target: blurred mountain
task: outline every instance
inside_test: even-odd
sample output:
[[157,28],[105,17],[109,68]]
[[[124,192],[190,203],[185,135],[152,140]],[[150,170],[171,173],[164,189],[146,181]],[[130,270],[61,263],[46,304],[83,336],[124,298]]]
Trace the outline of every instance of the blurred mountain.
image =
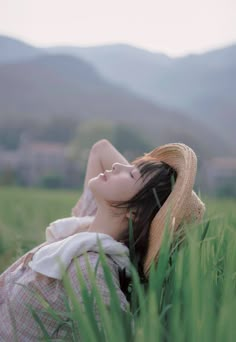
[[42,49],[38,48],[36,48],[26,43],[13,38],[8,37],[0,35],[0,63],[7,63],[24,60],[30,59],[41,54],[45,54],[45,53]]
[[83,48],[77,47],[60,47],[47,49],[50,52],[61,52],[81,57],[93,64],[102,75],[111,81],[127,88],[159,105],[172,107],[185,112],[192,117],[196,118],[209,125],[219,134],[222,134],[226,140],[232,144],[236,144],[236,139],[234,129],[236,125],[236,43],[234,45],[197,55],[190,55],[178,58],[171,58],[163,54],[155,53],[127,45],[114,45]]
[[[11,40],[15,61],[11,57],[9,63],[6,58],[0,65],[0,125],[6,118],[10,120],[28,118],[38,120],[45,120],[49,118],[55,118],[66,117],[81,120],[100,119],[106,119],[116,123],[121,122],[131,126],[146,137],[154,146],[165,143],[178,141],[187,143],[203,156],[207,157],[215,155],[233,155],[234,149],[219,135],[215,134],[213,129],[184,114],[180,111],[159,105],[136,94],[120,83],[116,85],[105,79],[104,73],[99,68],[92,65],[83,58],[70,56],[63,54],[47,54],[45,49],[31,48],[23,43],[17,56],[17,46],[22,43],[18,42],[13,49],[14,40],[2,36],[1,40]],[[159,62],[163,67],[172,64],[173,60],[163,55],[159,55]],[[141,59],[149,58],[150,73],[155,54],[143,51]],[[90,48],[86,51],[93,49],[94,53],[104,50],[111,51],[109,46],[100,48]],[[115,60],[120,48],[116,47],[117,51],[111,60]],[[121,70],[118,58],[117,63],[117,70]],[[135,53],[136,49],[125,47]],[[134,57],[130,57],[130,68],[132,61]],[[142,69],[139,75],[145,75]],[[1,49],[7,45],[2,43]],[[4,56],[1,50],[0,55]],[[123,61],[125,66],[125,57]]]

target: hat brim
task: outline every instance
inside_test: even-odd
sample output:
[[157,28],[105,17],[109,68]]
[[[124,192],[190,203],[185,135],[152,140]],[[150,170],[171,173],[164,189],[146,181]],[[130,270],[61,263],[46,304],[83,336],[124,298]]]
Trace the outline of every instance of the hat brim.
[[147,154],[158,161],[161,161],[166,163],[175,169],[177,173],[177,178],[171,193],[152,221],[149,234],[148,248],[144,263],[144,272],[146,276],[148,275],[152,261],[156,261],[161,245],[163,233],[166,225],[168,225],[172,230],[176,230],[183,221],[195,220],[201,218],[205,210],[205,206],[193,190],[197,168],[197,157],[193,150],[185,144],[176,143],[174,144],[168,144],[157,148]]

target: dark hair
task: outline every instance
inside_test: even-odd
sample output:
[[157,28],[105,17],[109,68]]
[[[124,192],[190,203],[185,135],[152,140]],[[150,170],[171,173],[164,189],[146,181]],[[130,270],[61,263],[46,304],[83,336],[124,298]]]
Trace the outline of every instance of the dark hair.
[[[119,240],[125,244],[130,250],[134,250],[134,255],[131,254],[131,261],[137,268],[141,280],[145,281],[145,278],[143,270],[144,259],[147,252],[150,226],[153,219],[170,194],[177,176],[176,171],[169,165],[163,162],[157,162],[156,159],[149,156],[145,156],[135,160],[133,163],[139,170],[143,181],[146,182],[142,189],[132,198],[125,202],[113,204],[115,207],[126,208],[131,211],[132,223],[132,233],[133,241],[130,241],[130,230],[128,226]],[[123,281],[127,285],[127,281]]]

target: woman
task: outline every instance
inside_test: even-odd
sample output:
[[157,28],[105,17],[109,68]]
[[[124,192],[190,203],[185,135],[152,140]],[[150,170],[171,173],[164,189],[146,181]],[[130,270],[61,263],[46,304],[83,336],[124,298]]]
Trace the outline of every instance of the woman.
[[[192,190],[196,171],[196,157],[193,151],[185,145],[181,144],[166,145],[158,148],[131,164],[105,139],[95,144],[91,149],[88,162],[83,194],[73,210],[73,217],[55,221],[47,229],[46,233],[47,241],[21,258],[0,276],[0,341],[10,341],[17,337],[19,341],[35,341],[40,337],[41,331],[28,308],[29,304],[37,312],[50,335],[55,331],[57,322],[44,312],[39,313],[42,308],[41,304],[31,292],[38,292],[57,312],[65,310],[63,298],[65,291],[61,280],[62,276],[58,257],[66,270],[77,297],[81,302],[81,290],[76,275],[75,258],[79,264],[89,289],[88,273],[83,252],[88,251],[90,264],[95,268],[99,259],[97,240],[98,236],[105,252],[122,309],[127,311],[128,305],[125,295],[120,289],[119,276],[119,270],[126,269],[129,273],[129,222],[132,221],[133,231],[133,241],[138,262],[138,270],[141,276],[148,277],[151,262],[157,258],[160,247],[162,235],[166,221],[170,221],[170,228],[176,230],[184,221],[199,220],[204,212],[204,205]],[[98,264],[96,279],[105,303],[109,305],[109,292],[103,277],[102,265]],[[65,333],[62,328],[55,333],[54,337],[63,337]]]

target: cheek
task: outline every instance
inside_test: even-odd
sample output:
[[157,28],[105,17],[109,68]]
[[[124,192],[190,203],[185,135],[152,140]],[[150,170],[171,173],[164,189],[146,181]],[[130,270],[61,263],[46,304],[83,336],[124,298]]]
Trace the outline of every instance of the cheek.
[[88,182],[88,186],[91,191],[96,199],[110,200],[113,199],[114,195],[113,197],[112,195],[114,192],[111,186],[105,182],[99,177],[95,177],[97,178],[93,178]]
[[140,186],[136,185],[138,184],[131,183],[129,179],[113,179],[109,181],[104,182],[101,178],[97,177],[95,178],[94,178],[89,181],[88,186],[96,198],[99,199],[99,198],[108,201],[126,201],[131,199],[139,190]]
[[129,182],[125,183],[125,182],[121,184],[117,183],[118,184],[112,184],[109,188],[108,186],[110,193],[107,195],[113,200],[122,201],[126,201],[131,199],[138,191],[136,186],[133,185],[135,184],[130,184]]

